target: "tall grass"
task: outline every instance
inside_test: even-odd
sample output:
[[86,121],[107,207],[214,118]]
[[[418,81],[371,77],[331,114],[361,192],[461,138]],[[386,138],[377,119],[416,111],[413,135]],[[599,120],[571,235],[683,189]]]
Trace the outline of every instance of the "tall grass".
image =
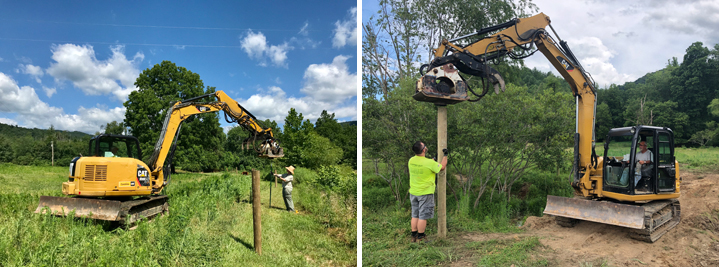
[[719,170],[719,147],[714,147],[712,148],[675,148],[675,153],[676,159],[680,164],[681,167],[691,170],[702,171],[715,171]]
[[[92,220],[33,213],[40,195],[59,195],[60,183],[66,179],[66,167],[38,167],[6,165],[0,165],[0,175],[3,181],[15,180],[13,185],[0,184],[0,265],[5,266],[170,266],[193,266],[200,265],[223,266],[269,266],[354,265],[356,261],[356,249],[342,239],[331,236],[326,225],[315,216],[291,214],[276,208],[267,208],[270,182],[262,182],[263,205],[262,216],[263,241],[262,256],[256,255],[253,245],[252,207],[248,202],[251,177],[233,174],[187,174],[173,175],[172,183],[165,191],[170,200],[170,215],[139,223],[135,230],[113,229]],[[283,207],[281,193],[273,191],[272,207]],[[305,190],[311,195],[312,189],[299,187],[294,190]],[[301,198],[294,201],[302,203]]]

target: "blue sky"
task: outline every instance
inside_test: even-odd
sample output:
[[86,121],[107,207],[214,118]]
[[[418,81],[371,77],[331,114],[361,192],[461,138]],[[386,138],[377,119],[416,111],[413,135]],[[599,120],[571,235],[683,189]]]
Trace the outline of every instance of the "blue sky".
[[[55,129],[72,130],[94,133],[108,122],[124,119],[123,103],[131,91],[136,90],[134,82],[140,72],[166,59],[199,75],[206,85],[225,91],[260,119],[272,119],[281,124],[291,106],[313,122],[324,109],[335,114],[339,121],[357,120],[357,1],[310,2],[300,1],[233,1],[201,2],[157,1],[153,2],[49,1],[0,1],[0,122],[27,127],[47,128],[54,124]],[[231,126],[221,120],[223,127]]]

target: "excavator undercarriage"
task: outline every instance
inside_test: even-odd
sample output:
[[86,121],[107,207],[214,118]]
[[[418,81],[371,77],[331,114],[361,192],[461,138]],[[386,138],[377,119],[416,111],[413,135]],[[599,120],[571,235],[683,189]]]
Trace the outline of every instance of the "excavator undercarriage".
[[572,227],[581,220],[613,225],[630,228],[630,238],[652,243],[678,224],[681,219],[681,211],[678,199],[658,200],[643,204],[625,203],[609,199],[597,200],[584,199],[583,197],[567,198],[549,195],[544,213],[550,215],[554,215],[557,224],[564,227]]

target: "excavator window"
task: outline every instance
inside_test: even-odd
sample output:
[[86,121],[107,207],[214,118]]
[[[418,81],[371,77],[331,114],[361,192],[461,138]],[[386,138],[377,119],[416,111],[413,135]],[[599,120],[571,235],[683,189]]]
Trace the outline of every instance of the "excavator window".
[[141,159],[139,147],[139,143],[136,138],[131,136],[111,135],[101,135],[91,139],[90,143],[91,155],[102,157],[127,157]]
[[617,187],[628,187],[629,181],[629,172],[630,166],[628,163],[630,160],[630,154],[633,143],[633,135],[621,135],[619,136],[609,136],[608,145],[605,154],[609,160],[609,163],[605,166],[606,180],[606,184]]

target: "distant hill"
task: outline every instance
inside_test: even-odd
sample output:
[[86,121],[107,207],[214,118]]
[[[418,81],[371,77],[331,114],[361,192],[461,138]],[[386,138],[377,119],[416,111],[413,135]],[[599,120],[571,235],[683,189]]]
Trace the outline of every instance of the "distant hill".
[[[0,123],[0,134],[2,135],[15,137],[24,136],[31,136],[34,138],[43,138],[47,135],[48,129],[40,129],[34,128],[30,129],[17,126],[13,125],[9,125]],[[70,132],[70,131],[55,130],[58,132],[62,132],[66,134],[68,138],[73,139],[81,139],[85,137],[91,137],[91,135],[82,132],[74,131]]]
[[357,125],[357,121],[347,121],[345,122],[341,122],[340,124],[344,126],[355,126]]

